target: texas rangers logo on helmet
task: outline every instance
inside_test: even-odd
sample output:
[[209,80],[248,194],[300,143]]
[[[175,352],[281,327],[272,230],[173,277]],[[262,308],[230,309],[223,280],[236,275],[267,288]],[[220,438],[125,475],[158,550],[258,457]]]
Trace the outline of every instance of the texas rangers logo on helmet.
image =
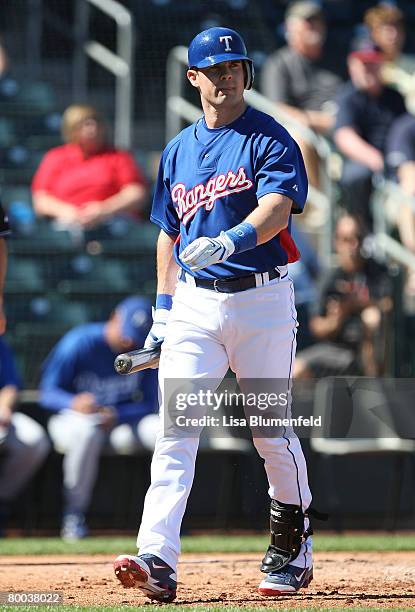
[[236,173],[229,171],[225,174],[220,174],[209,179],[206,184],[201,183],[188,190],[183,183],[177,183],[171,191],[171,195],[178,217],[184,225],[194,216],[199,208],[205,207],[206,211],[212,210],[216,200],[229,195],[250,189],[254,183],[246,176],[245,167],[240,167]]
[[225,41],[225,51],[229,52],[230,51],[232,50],[230,46],[229,41],[232,41],[233,37],[229,35],[225,36],[221,36],[219,39],[220,43],[221,42]]

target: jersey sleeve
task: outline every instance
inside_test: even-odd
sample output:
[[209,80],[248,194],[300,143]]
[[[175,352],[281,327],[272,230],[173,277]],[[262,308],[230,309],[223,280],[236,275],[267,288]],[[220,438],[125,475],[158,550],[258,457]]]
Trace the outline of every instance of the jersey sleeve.
[[180,222],[175,209],[171,198],[170,189],[169,169],[170,165],[168,157],[168,152],[164,150],[160,163],[154,194],[151,214],[150,218],[152,222],[156,224],[171,237],[176,238],[180,231]]
[[139,167],[132,155],[126,151],[118,151],[117,160],[117,178],[120,188],[133,183],[145,186],[147,185],[147,181],[142,170]]
[[272,139],[266,147],[263,156],[261,156],[258,170],[256,172],[256,193],[258,199],[270,193],[279,193],[292,199],[295,205],[293,208],[294,213],[302,212],[307,198],[308,186],[308,182],[305,168],[301,152],[295,140],[285,131],[280,136],[281,139]]

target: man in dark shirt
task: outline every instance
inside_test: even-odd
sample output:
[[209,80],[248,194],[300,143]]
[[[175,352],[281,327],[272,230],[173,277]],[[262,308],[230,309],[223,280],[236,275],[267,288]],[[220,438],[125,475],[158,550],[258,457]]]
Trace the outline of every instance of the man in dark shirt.
[[295,365],[294,378],[318,377],[351,373],[369,376],[376,376],[382,373],[384,353],[379,347],[385,338],[385,316],[390,311],[392,304],[390,296],[392,291],[391,282],[386,269],[372,259],[363,257],[361,251],[363,237],[358,219],[346,214],[337,221],[335,236],[335,247],[338,258],[338,267],[328,272],[322,283],[319,299],[316,303],[316,308],[310,322],[310,331],[319,342],[299,353]]
[[[277,104],[279,109],[303,125],[319,133],[328,134],[334,125],[335,106],[333,101],[341,81],[330,62],[334,56],[323,52],[323,48],[326,35],[326,27],[324,15],[319,4],[308,0],[293,3],[288,7],[285,22],[288,45],[272,54],[265,63],[261,73],[261,89],[264,95]],[[318,159],[315,149],[310,145],[302,141],[299,143],[304,156],[310,183],[318,188]]]
[[375,48],[369,46],[367,42],[363,42],[358,49],[349,54],[348,65],[351,81],[344,86],[337,99],[338,107],[334,136],[335,143],[344,157],[343,172],[341,182],[343,193],[343,203],[348,210],[357,215],[370,226],[371,216],[369,205],[373,174],[384,172],[384,156],[387,134],[391,124],[397,117],[406,112],[403,97],[396,91],[382,85],[380,73],[383,60],[382,54]]
[[[388,168],[395,174],[402,189],[408,196],[415,197],[415,117],[410,114],[406,114],[396,120],[389,131],[386,149],[386,159]],[[399,229],[401,241],[411,252],[415,253],[415,215],[411,206],[407,202],[401,201],[397,213],[397,221]]]

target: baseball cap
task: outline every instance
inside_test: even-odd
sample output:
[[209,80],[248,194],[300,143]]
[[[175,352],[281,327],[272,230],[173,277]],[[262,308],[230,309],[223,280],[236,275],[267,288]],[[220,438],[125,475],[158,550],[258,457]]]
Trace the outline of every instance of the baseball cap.
[[379,47],[376,46],[371,39],[365,37],[355,40],[352,44],[352,48],[349,54],[348,58],[356,58],[360,60],[365,63],[380,63],[384,61],[384,57]]
[[323,10],[320,4],[312,0],[300,0],[290,4],[287,8],[285,16],[286,19],[294,17],[307,20],[314,18],[324,18]]
[[115,309],[120,319],[120,327],[123,338],[132,340],[137,347],[142,346],[150,328],[152,323],[152,318],[151,303],[148,299],[137,296],[130,296],[121,302]]

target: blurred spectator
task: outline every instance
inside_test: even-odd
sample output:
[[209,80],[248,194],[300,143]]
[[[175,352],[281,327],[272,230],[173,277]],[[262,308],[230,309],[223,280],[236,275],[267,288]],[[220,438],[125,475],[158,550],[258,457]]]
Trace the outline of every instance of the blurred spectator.
[[95,227],[118,215],[130,214],[130,218],[138,220],[146,202],[148,190],[146,180],[130,153],[116,149],[108,143],[107,127],[102,116],[92,105],[72,105],[64,112],[62,122],[62,134],[66,144],[52,149],[44,157],[33,179],[32,187],[34,208],[38,215],[50,217],[65,226],[77,226],[85,229]]
[[340,183],[343,190],[344,205],[350,212],[361,217],[367,225],[371,226],[371,217],[369,202],[372,189],[372,178],[374,173],[382,173],[384,169],[384,156],[387,134],[393,120],[405,112],[404,100],[398,92],[388,87],[383,86],[380,75],[383,58],[382,54],[372,46],[368,46],[367,41],[362,41],[358,48],[348,55],[348,65],[351,81],[343,87],[337,99],[338,107],[334,137],[335,143],[344,157],[343,171]]
[[[261,73],[261,89],[264,95],[277,104],[279,109],[283,111],[305,126],[319,133],[328,134],[334,125],[335,106],[333,101],[341,79],[335,72],[331,62],[334,54],[324,53],[324,43],[326,36],[326,23],[320,4],[307,0],[292,3],[287,9],[285,22],[288,45],[272,54],[265,63]],[[319,187],[319,160],[315,147],[296,136],[304,157],[310,183],[315,187]]]
[[[389,132],[386,150],[386,158],[388,166],[395,173],[400,186],[407,195],[415,199],[415,116],[406,114],[395,121]],[[415,254],[415,210],[408,201],[401,200],[395,215],[401,241],[405,247]],[[413,312],[415,299],[415,271],[408,269],[405,287],[405,296],[407,300],[407,305]]]
[[13,99],[19,93],[19,84],[10,72],[10,64],[7,52],[2,40],[0,38],[0,102],[7,102]]
[[407,107],[415,113],[415,55],[406,54],[402,52],[406,36],[403,12],[397,7],[390,4],[381,4],[366,10],[364,17],[364,22],[374,43],[383,54],[385,60],[381,72],[382,79],[385,84],[399,91],[405,97]]
[[338,256],[338,266],[324,276],[319,297],[316,304],[315,312],[310,321],[311,334],[319,341],[314,345],[298,353],[294,370],[294,378],[304,378],[351,374],[362,374],[368,376],[379,376],[384,370],[385,317],[392,307],[391,294],[392,288],[387,269],[370,258],[363,258],[362,251],[363,234],[359,220],[349,215],[344,215],[337,221],[335,233],[335,250]]
[[7,270],[7,248],[5,238],[10,232],[7,215],[6,217],[1,202],[0,205],[0,336],[6,331],[6,319],[4,311],[4,295],[3,297],[5,279]]
[[49,419],[48,429],[56,450],[65,455],[63,464],[64,486],[64,514],[61,534],[64,539],[78,539],[87,535],[85,517],[96,478],[100,456],[105,446],[120,454],[129,454],[140,448],[153,449],[159,419],[155,412],[157,408],[157,370],[150,369],[124,377],[114,373],[114,360],[117,353],[143,346],[145,338],[151,325],[151,306],[145,298],[131,297],[120,303],[107,322],[86,324],[72,329],[61,339],[45,361],[40,385],[41,404],[47,409],[58,413]]
[[9,513],[11,501],[15,498],[42,464],[50,450],[50,444],[46,433],[40,425],[28,416],[19,412],[14,412],[18,399],[18,390],[21,385],[14,361],[12,351],[2,338],[0,338],[0,535],[4,535],[3,531]]

